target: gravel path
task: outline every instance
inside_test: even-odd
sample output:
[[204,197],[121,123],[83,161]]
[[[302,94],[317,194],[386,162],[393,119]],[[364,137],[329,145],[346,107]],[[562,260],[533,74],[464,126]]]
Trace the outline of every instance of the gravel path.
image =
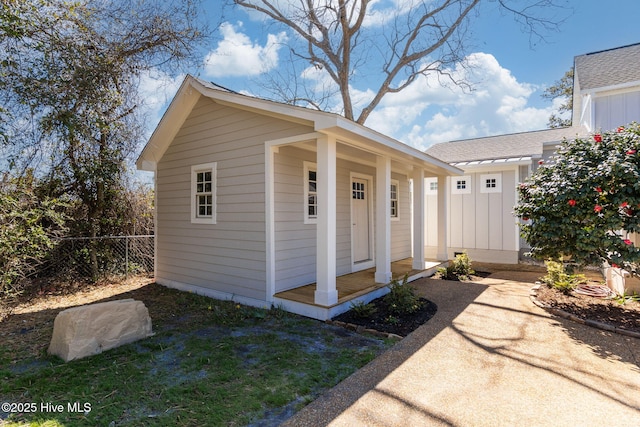
[[305,408],[283,425],[290,426],[351,426],[356,425],[379,426],[512,426],[516,425],[549,426],[567,425],[592,426],[614,425],[619,427],[640,426],[640,339],[613,334],[552,316],[529,301],[530,284],[492,276],[475,283],[423,280],[416,283],[420,295],[438,304],[438,311],[432,319],[402,341]]

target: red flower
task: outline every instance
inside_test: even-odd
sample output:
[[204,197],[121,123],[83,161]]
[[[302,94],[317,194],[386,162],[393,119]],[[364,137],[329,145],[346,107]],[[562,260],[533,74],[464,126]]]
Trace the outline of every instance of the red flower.
[[628,155],[632,155],[636,154],[636,150],[632,149],[629,150],[625,153]]
[[597,193],[602,193],[602,191],[603,191],[601,187],[596,187],[595,191],[599,192]]
[[538,163],[540,165],[541,165],[545,162],[543,160],[539,160]]
[[601,212],[602,208],[602,206],[598,205],[597,204],[594,208],[594,211],[598,213]]
[[602,136],[599,134],[595,134],[594,137],[595,142],[602,142]]
[[628,202],[624,202],[619,205],[621,206],[619,207],[624,208],[628,207]]
[[574,206],[576,205],[576,200],[572,199],[571,198],[568,202],[569,205],[573,207]]
[[615,268],[619,268],[619,266],[617,264],[613,263],[611,263],[611,267]]
[[622,126],[621,126],[617,128],[617,132],[619,133],[624,131],[626,129]]
[[631,245],[632,243],[632,241],[628,239],[626,239],[622,241],[627,245]]
[[522,219],[523,221],[527,221],[530,219],[527,217],[523,217]]

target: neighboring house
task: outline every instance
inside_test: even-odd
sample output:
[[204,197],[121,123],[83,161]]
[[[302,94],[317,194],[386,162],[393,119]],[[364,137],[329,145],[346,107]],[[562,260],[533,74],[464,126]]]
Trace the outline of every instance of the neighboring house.
[[[426,269],[424,250],[424,198],[412,196],[412,188],[421,196],[425,177],[436,180],[444,191],[446,177],[462,173],[456,167],[337,115],[273,102],[241,95],[188,75],[137,161],[137,168],[155,172],[156,241],[155,276],[157,282],[163,285],[256,306],[282,305],[287,310],[320,319],[330,318],[349,308],[351,297],[341,298],[338,277],[372,268],[371,282],[381,284],[352,294],[365,301],[380,295],[391,280],[393,261],[408,260],[410,269],[420,272]],[[434,259],[446,261],[445,212],[441,211],[433,220],[440,223]],[[288,297],[292,290],[311,289],[306,299]]]
[[591,133],[615,129],[621,125],[640,120],[640,43],[618,48],[576,56],[574,63],[573,126],[569,127],[441,143],[431,147],[425,152],[464,170],[464,175],[447,179],[446,196],[440,195],[434,184],[427,178],[425,195],[427,216],[426,255],[430,256],[437,250],[436,231],[431,228],[438,211],[438,200],[446,200],[448,257],[452,258],[458,252],[467,251],[471,259],[484,262],[517,263],[529,248],[519,236],[518,219],[511,213],[517,202],[517,184],[524,181],[538,166],[539,162],[550,160],[561,140],[587,136]]

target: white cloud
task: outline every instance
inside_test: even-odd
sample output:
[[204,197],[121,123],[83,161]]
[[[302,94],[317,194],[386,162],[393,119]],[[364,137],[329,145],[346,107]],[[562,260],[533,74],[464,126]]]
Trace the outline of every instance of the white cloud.
[[236,26],[227,22],[221,25],[220,30],[223,37],[216,48],[205,57],[205,70],[208,75],[214,77],[230,77],[253,76],[270,71],[278,66],[278,51],[287,38],[286,34],[282,32],[276,35],[269,34],[264,46],[252,41],[247,35],[239,31],[242,27],[242,22],[238,22]]
[[176,76],[171,76],[161,71],[152,69],[145,72],[140,76],[138,88],[144,114],[149,118],[147,131],[150,134],[156,126],[169,103],[177,91],[185,77],[184,73]]
[[510,71],[502,67],[492,55],[484,53],[473,53],[468,58],[470,67],[457,67],[450,71],[455,78],[463,77],[472,83],[473,91],[465,90],[452,84],[444,87],[433,77],[421,77],[405,90],[397,94],[388,95],[370,117],[366,125],[394,137],[418,148],[424,149],[436,142],[542,129],[546,127],[547,119],[558,105],[542,108],[535,108],[530,105],[530,99],[537,89],[535,86],[517,81]]

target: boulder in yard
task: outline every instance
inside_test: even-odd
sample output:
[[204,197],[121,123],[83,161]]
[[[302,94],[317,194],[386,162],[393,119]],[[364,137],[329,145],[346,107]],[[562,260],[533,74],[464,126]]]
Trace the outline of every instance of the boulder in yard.
[[143,302],[130,299],[120,300],[74,307],[60,312],[55,319],[52,339],[48,351],[51,354],[57,355],[66,361],[78,359],[88,356],[98,354],[103,351],[123,345],[152,335],[152,326],[148,311]]

